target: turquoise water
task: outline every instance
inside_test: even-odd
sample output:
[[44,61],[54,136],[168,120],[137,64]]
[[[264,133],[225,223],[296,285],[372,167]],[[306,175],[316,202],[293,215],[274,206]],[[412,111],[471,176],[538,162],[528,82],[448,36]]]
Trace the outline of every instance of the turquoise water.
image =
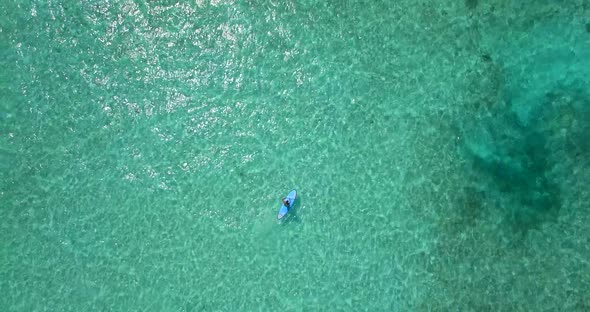
[[[349,3],[198,0],[178,3],[171,1],[5,1],[0,4],[1,99],[0,104],[0,311],[523,311],[546,310],[581,311],[590,309],[590,192],[590,2],[583,0],[565,2],[545,0],[529,6],[509,1],[412,1]],[[276,222],[280,199],[294,188],[300,194],[288,220]]]

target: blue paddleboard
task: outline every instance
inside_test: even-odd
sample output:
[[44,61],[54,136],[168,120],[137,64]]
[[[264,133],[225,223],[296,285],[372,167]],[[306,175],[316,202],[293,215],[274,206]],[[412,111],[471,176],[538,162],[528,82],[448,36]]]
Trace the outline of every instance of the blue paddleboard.
[[296,190],[292,190],[285,198],[285,200],[289,202],[289,207],[285,206],[284,203],[282,203],[277,216],[277,219],[282,219],[288,212],[291,207],[293,207],[294,202],[296,198]]

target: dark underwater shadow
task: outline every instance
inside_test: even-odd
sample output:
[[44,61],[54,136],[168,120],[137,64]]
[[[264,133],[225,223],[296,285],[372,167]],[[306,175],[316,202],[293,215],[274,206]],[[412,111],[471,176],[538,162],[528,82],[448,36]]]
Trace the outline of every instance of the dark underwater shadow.
[[556,182],[551,180],[548,175],[553,165],[548,162],[546,157],[550,152],[542,147],[544,141],[516,141],[514,146],[508,148],[508,156],[502,153],[493,155],[487,159],[480,156],[473,156],[473,169],[488,177],[493,183],[486,188],[492,187],[495,191],[488,191],[487,194],[498,196],[494,202],[501,202],[501,197],[511,199],[509,207],[505,207],[506,221],[517,232],[526,232],[531,229],[537,228],[541,223],[555,219],[561,206],[559,186]]
[[476,125],[472,133],[465,133],[466,137],[471,135],[471,141],[463,147],[470,162],[469,169],[475,173],[472,183],[476,189],[482,190],[487,196],[481,199],[494,204],[488,206],[500,206],[504,211],[505,219],[503,223],[514,232],[525,233],[540,226],[544,222],[556,220],[561,206],[560,185],[558,181],[551,177],[551,172],[555,165],[555,158],[550,147],[551,132],[541,121],[526,126],[519,123],[517,118],[512,110],[508,109]]

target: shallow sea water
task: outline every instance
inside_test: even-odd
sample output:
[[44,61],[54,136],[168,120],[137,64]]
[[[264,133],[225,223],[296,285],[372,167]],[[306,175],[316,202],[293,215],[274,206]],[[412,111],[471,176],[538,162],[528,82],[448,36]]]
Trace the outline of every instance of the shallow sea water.
[[[587,186],[590,181],[590,2],[582,0],[563,2],[545,0],[529,6],[510,1],[377,1],[342,4],[317,1],[167,1],[5,1],[0,6],[1,101],[0,106],[0,311],[526,311],[545,310],[584,311],[590,309],[590,198]],[[288,218],[279,224],[276,219],[280,198],[296,188],[299,196]]]

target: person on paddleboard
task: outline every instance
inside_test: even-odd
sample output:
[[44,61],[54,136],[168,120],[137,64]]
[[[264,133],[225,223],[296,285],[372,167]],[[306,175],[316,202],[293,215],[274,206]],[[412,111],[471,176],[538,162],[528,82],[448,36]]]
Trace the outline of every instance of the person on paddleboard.
[[289,194],[281,199],[282,204],[281,205],[277,215],[277,219],[281,220],[289,211],[295,203],[297,194],[296,190],[292,190]]

